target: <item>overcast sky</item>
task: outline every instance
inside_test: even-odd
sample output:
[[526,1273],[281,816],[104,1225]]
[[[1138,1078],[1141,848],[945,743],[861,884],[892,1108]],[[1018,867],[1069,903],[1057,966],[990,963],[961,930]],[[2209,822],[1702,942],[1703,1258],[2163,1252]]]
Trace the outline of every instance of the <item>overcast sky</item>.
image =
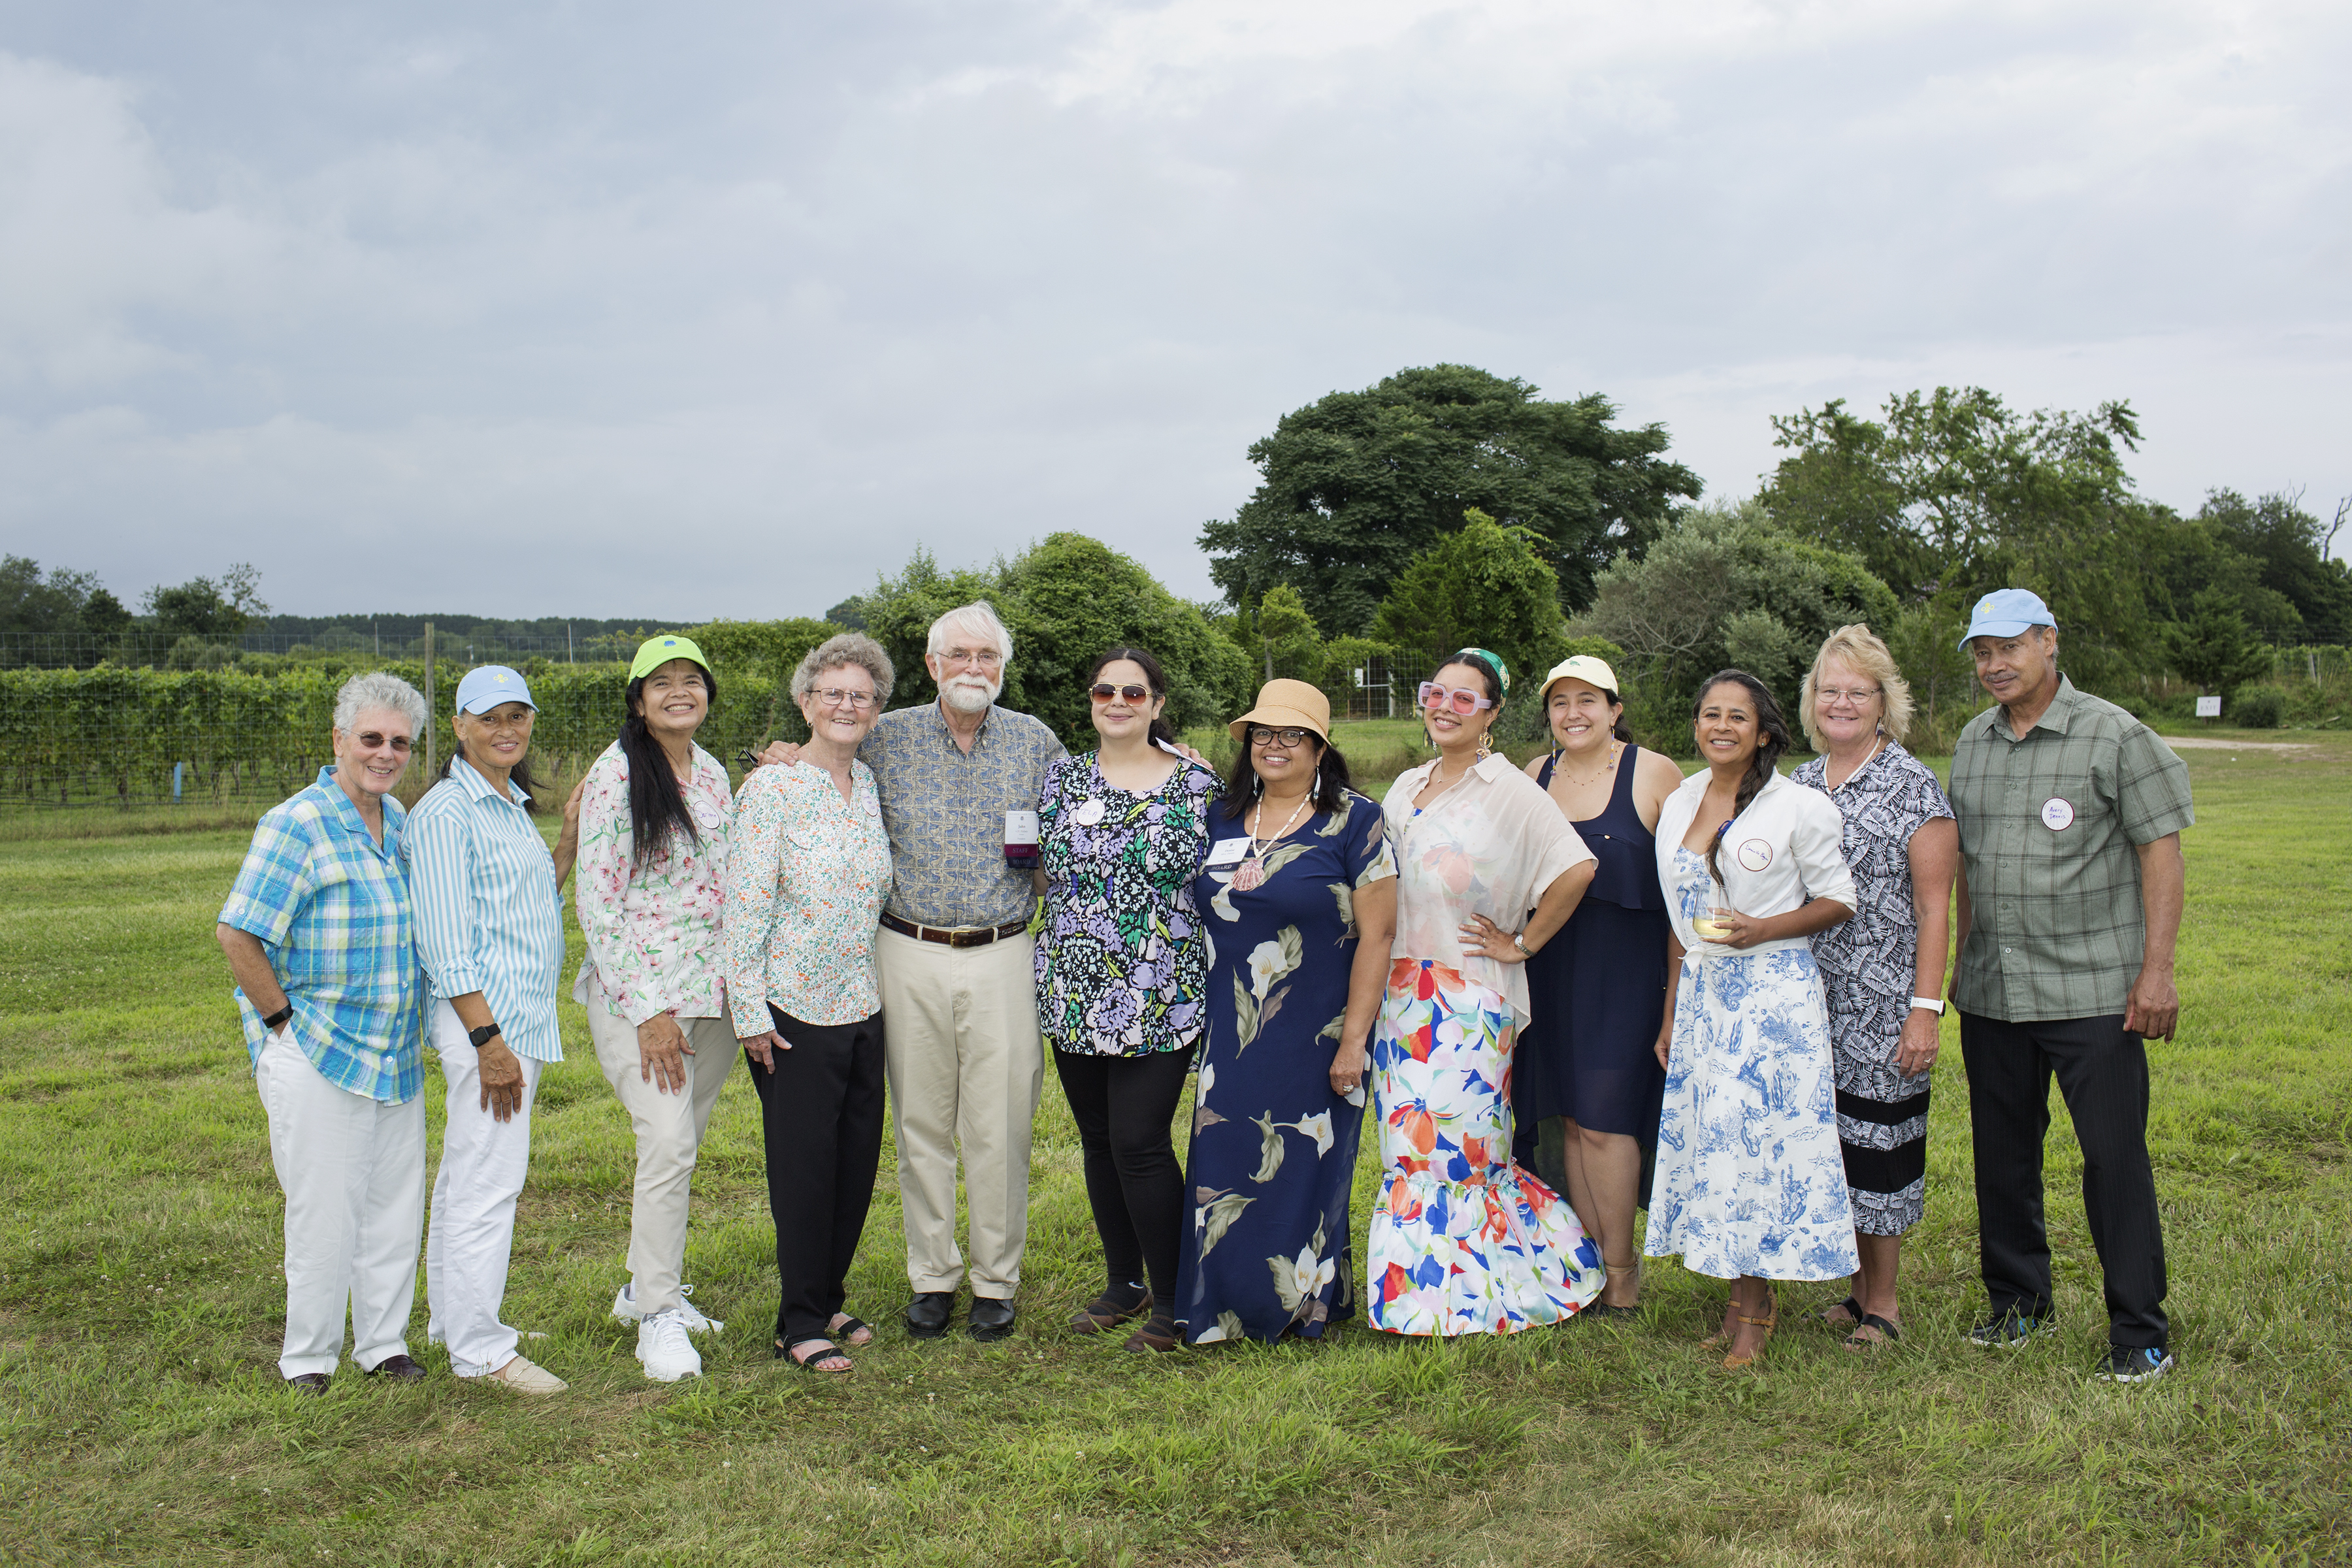
[[1462,361],[1663,423],[1714,495],[1747,494],[1773,463],[1769,415],[1938,384],[1982,384],[2025,408],[2130,399],[2147,439],[2132,466],[2145,494],[2190,509],[2209,488],[2299,489],[2323,515],[2352,487],[2351,10],[2328,3],[1822,4],[1189,0],[1139,5],[1006,2],[380,4],[0,0],[0,545],[100,575],[122,597],[249,559],[278,610],[708,617],[817,613],[927,543],[945,563],[975,562],[1064,528],[1108,540],[1191,597],[1213,593],[1194,538],[1253,488],[1245,448],[1289,408],[1413,364]]

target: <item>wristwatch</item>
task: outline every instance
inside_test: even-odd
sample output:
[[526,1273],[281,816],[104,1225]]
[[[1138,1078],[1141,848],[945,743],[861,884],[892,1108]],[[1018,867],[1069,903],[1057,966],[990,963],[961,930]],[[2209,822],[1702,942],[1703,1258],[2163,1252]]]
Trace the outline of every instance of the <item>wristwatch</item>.
[[480,1027],[469,1030],[467,1037],[472,1046],[478,1049],[491,1039],[500,1036],[500,1026],[496,1022]]
[[279,1010],[262,1018],[265,1033],[273,1034],[289,1021],[293,1015],[294,1010],[290,999]]
[[1512,936],[1513,944],[1521,954],[1523,959],[1531,959],[1532,953],[1525,943],[1522,932],[1514,932]]
[[1910,1003],[1913,1007],[1923,1008],[1938,1015],[1945,1013],[1947,1003],[1942,999],[1915,995],[1910,998]]

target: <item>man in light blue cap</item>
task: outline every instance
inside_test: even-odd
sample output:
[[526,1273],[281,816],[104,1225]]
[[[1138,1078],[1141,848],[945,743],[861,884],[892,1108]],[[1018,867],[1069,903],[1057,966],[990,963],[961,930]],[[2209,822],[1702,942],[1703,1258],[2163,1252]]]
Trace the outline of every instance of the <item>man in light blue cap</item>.
[[564,948],[558,867],[537,826],[528,755],[537,709],[522,675],[504,666],[484,666],[468,672],[458,686],[453,725],[457,743],[436,783],[412,810],[402,846],[415,911],[418,955],[432,984],[427,1023],[446,1085],[444,1149],[432,1190],[426,1263],[430,1340],[446,1345],[453,1372],[529,1394],[560,1393],[567,1385],[519,1353],[520,1332],[499,1321],[518,1201],[528,1170],[530,1111],[542,1067],[562,1059],[555,1004]]
[[1968,722],[1956,742],[1949,795],[1958,823],[1963,864],[1957,886],[1958,958],[1951,989],[1969,1079],[1981,1264],[1992,1313],[1966,1336],[1978,1347],[2015,1349],[2055,1330],[2055,1312],[2042,1176],[2049,1080],[2055,1073],[2083,1151],[2084,1209],[2104,1274],[2110,1342],[2096,1375],[2118,1383],[2149,1382],[2170,1370],[2165,1265],[2157,1196],[2146,1140],[2150,1082],[2145,1040],[2172,1037],[2179,1011],[2172,968],[2186,884],[2179,833],[2194,820],[2186,767],[2169,747],[2124,709],[2078,690],[2059,669],[2055,619],[2037,594],[2011,587],[1980,598],[1961,645],[1997,705]]

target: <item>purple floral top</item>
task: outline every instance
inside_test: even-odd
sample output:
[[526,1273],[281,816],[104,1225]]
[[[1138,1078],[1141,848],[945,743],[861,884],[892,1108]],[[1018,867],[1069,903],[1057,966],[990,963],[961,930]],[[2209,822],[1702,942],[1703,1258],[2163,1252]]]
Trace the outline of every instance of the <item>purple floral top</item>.
[[1202,1037],[1209,960],[1191,884],[1206,856],[1207,809],[1220,784],[1206,768],[1183,763],[1150,795],[1136,795],[1110,784],[1091,755],[1060,758],[1049,768],[1039,802],[1040,846],[1047,887],[1045,927],[1034,951],[1040,1031],[1057,1050],[1124,1057],[1193,1048]]

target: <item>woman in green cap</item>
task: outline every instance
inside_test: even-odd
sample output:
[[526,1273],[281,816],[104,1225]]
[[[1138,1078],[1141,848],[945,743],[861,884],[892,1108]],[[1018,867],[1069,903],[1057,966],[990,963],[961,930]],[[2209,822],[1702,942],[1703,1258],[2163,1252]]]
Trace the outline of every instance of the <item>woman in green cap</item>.
[[694,1308],[681,1281],[691,1175],[713,1106],[738,1053],[721,985],[720,912],[732,801],[728,772],[693,740],[718,696],[718,682],[698,646],[683,637],[662,636],[643,643],[632,664],[620,736],[588,769],[581,792],[576,909],[587,952],[572,994],[585,1008],[599,1065],[629,1114],[637,1138],[628,1280],[614,1297],[613,1316],[639,1327],[637,1355],[649,1380],[667,1382],[700,1373],[700,1359],[688,1335],[720,1328]]

